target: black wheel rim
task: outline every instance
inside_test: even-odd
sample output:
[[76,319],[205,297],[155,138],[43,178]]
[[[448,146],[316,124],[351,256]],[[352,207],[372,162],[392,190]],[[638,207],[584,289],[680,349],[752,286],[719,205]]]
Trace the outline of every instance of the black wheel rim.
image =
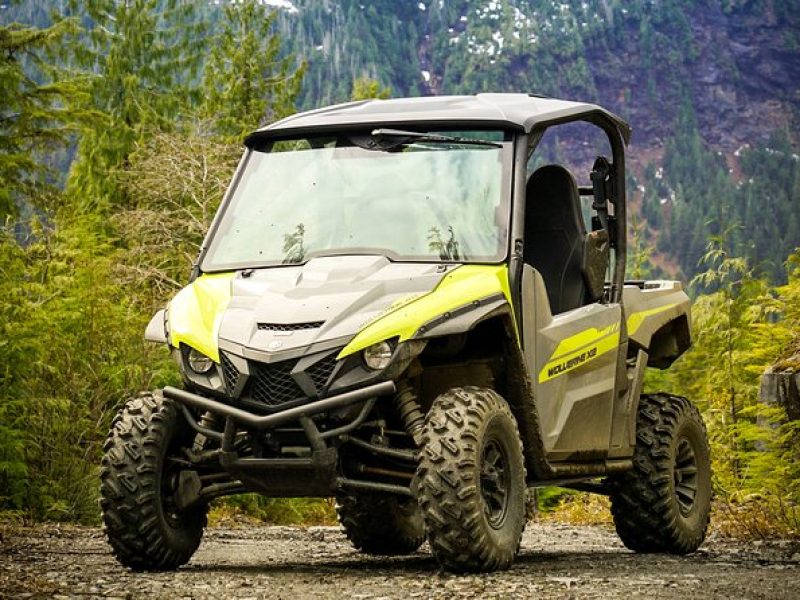
[[504,447],[495,440],[489,440],[484,447],[482,455],[480,474],[481,493],[486,517],[490,525],[494,528],[500,528],[505,518],[508,504],[510,481],[510,472]]
[[694,506],[696,494],[698,489],[697,476],[698,471],[696,454],[690,439],[683,437],[678,440],[676,448],[673,476],[675,494],[680,511],[683,516],[688,516]]

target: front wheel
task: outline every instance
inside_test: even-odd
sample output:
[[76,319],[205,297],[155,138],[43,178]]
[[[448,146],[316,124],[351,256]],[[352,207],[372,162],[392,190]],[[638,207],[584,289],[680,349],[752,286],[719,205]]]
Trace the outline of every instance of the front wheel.
[[508,568],[518,553],[525,522],[525,472],[520,438],[515,419],[505,401],[494,391],[475,387],[453,388],[436,399],[426,417],[421,456],[416,479],[418,499],[426,525],[427,535],[433,554],[446,568],[456,571],[490,571]]
[[666,552],[676,554],[687,554],[695,551],[703,542],[709,522],[711,495],[711,476],[710,455],[705,426],[696,407],[686,398],[661,393],[641,396],[637,424],[637,442],[633,459],[634,467],[632,471],[617,476],[611,480],[611,507],[616,529],[625,546],[637,552]]
[[116,557],[120,563],[135,570],[172,570],[188,562],[200,543],[206,521],[207,505],[202,501],[184,510],[178,510],[173,499],[179,472],[178,461],[180,448],[191,445],[194,434],[179,412],[176,404],[158,392],[144,394],[127,402],[114,419],[111,430],[104,446],[101,474],[101,506],[106,535]]

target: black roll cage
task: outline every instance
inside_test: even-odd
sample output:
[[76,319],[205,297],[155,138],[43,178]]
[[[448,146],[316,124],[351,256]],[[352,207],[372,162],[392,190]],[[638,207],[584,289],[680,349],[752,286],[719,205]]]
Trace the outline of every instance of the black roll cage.
[[[502,122],[439,120],[397,124],[389,123],[382,126],[400,126],[413,129],[458,129],[463,128],[504,130],[513,133],[513,180],[511,192],[511,210],[506,259],[509,264],[510,285],[515,307],[521,307],[521,280],[523,264],[526,176],[527,162],[548,128],[568,123],[583,122],[595,125],[605,132],[612,150],[611,165],[612,186],[609,200],[614,208],[615,231],[609,231],[610,238],[616,240],[614,251],[614,263],[608,299],[612,303],[620,303],[624,284],[627,249],[626,230],[625,147],[630,139],[630,130],[625,123],[599,109],[555,119],[537,122],[529,132]],[[221,203],[221,209],[229,202],[232,192],[238,184],[251,150],[258,143],[268,138],[281,139],[311,133],[302,129],[273,133],[265,131],[254,132],[244,141],[248,149],[242,157]],[[218,226],[223,210],[218,210],[205,237],[188,279],[192,281],[201,274],[200,265],[208,249],[208,245]],[[347,124],[334,129],[339,131],[365,130],[365,124]],[[521,331],[521,311],[516,309],[517,325]],[[329,125],[324,132],[330,133],[335,130]]]
[[[625,147],[629,138],[629,130],[621,131],[619,124],[599,110],[539,123],[529,133],[519,132],[515,138],[514,155],[514,179],[512,191],[512,211],[509,238],[509,275],[514,304],[518,307],[522,306],[521,290],[522,272],[524,264],[523,255],[525,240],[525,225],[527,164],[530,157],[536,150],[545,132],[550,128],[569,123],[584,122],[597,126],[606,134],[612,150],[610,169],[611,182],[608,199],[613,206],[613,218],[607,222],[615,230],[607,232],[614,243],[614,263],[608,297],[610,303],[621,303],[625,274],[627,250],[626,231]],[[522,310],[516,310],[517,327],[522,331]]]

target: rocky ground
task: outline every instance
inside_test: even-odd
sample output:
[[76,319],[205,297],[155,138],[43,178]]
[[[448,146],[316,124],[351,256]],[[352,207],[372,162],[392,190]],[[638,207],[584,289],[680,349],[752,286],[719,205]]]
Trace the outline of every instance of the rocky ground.
[[0,598],[102,597],[115,598],[353,598],[619,598],[800,598],[800,542],[732,542],[711,537],[700,551],[692,556],[637,555],[625,550],[612,531],[601,527],[530,524],[526,530],[519,559],[510,571],[485,575],[457,576],[442,572],[425,546],[415,555],[399,558],[369,557],[356,553],[336,527],[297,528],[281,527],[211,528],[190,564],[174,573],[133,573],[119,566],[111,555],[100,529],[46,526],[0,530]]

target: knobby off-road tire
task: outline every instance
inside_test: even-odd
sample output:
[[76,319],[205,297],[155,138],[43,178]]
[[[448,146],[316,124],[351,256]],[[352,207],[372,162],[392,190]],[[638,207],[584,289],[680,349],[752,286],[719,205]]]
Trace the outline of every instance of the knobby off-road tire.
[[176,454],[181,446],[191,445],[194,435],[173,401],[165,398],[157,390],[129,400],[116,416],[104,447],[101,474],[101,504],[105,532],[115,556],[120,563],[135,570],[172,570],[188,562],[200,543],[206,522],[207,505],[202,502],[183,511],[176,511],[171,496],[171,480],[176,476],[175,469],[165,457]]
[[632,471],[614,477],[611,481],[611,508],[617,532],[626,547],[637,552],[663,552],[677,554],[687,554],[695,551],[703,542],[709,522],[711,494],[711,478],[710,455],[705,426],[696,407],[685,398],[662,393],[641,396],[637,421],[637,442],[633,459],[634,467]]
[[384,555],[400,555],[413,553],[421,546],[425,539],[425,527],[419,507],[413,498],[400,498],[396,496],[364,493],[360,494],[339,495],[336,499],[336,512],[345,534],[355,548],[367,554]]
[[416,478],[417,497],[425,520],[428,540],[434,555],[445,568],[455,571],[491,571],[509,567],[518,553],[525,522],[525,473],[521,442],[516,422],[506,402],[495,391],[474,387],[464,387],[451,390],[437,397],[426,417],[421,455]]

